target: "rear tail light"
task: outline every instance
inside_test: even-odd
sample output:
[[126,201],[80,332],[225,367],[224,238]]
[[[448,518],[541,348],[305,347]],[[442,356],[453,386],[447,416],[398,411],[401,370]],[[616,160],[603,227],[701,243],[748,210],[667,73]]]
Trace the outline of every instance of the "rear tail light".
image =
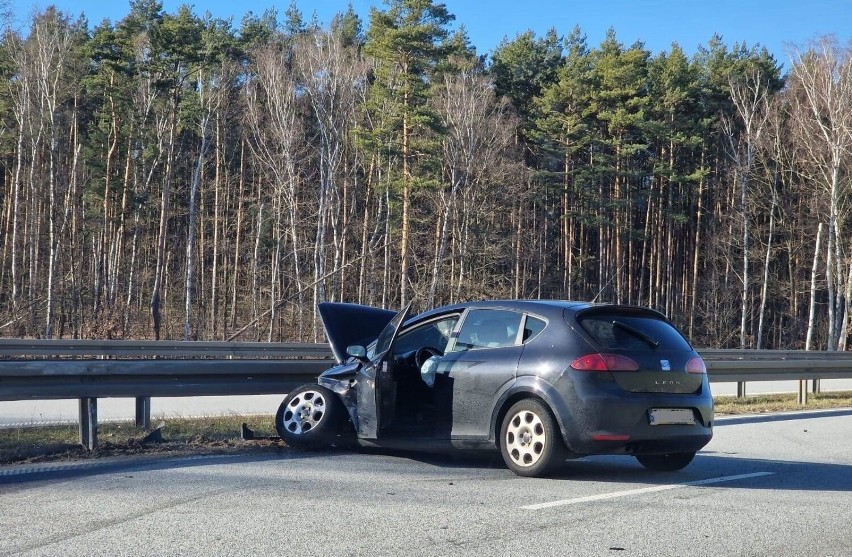
[[696,356],[691,359],[687,362],[686,369],[687,373],[698,374],[707,374],[706,365],[701,357]]
[[611,371],[635,371],[639,369],[639,364],[633,360],[623,356],[607,354],[597,354],[597,353],[580,357],[571,364],[571,368],[580,371],[600,372]]

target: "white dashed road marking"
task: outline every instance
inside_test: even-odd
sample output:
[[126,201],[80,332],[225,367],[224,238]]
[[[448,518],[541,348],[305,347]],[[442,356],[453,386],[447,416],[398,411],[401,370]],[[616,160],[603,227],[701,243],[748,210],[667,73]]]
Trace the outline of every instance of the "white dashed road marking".
[[522,509],[531,510],[538,510],[561,506],[600,501],[631,496],[682,488],[720,483],[773,475],[773,472],[757,472],[753,473],[712,478],[677,484],[663,485],[637,489],[589,496],[571,499],[567,499],[519,507]]

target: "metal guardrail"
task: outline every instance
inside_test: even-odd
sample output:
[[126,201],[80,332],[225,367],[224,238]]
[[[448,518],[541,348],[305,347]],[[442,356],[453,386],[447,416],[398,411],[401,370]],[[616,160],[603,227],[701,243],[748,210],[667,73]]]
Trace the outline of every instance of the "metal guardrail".
[[317,375],[332,365],[330,360],[268,360],[240,359],[234,360],[37,360],[8,362],[0,361],[0,400],[138,397],[167,397],[245,395],[286,393],[295,386],[316,380]]
[[286,393],[296,386],[316,380],[316,376],[331,365],[331,353],[328,344],[293,343],[175,341],[123,341],[0,339],[0,401],[77,398],[80,402],[79,415],[80,443],[91,450],[97,446],[97,398],[135,397],[136,426],[150,428],[150,398],[158,397],[245,395]]
[[66,356],[129,357],[190,357],[194,358],[213,357],[259,357],[291,358],[296,357],[331,358],[330,345],[323,343],[278,343],[256,342],[180,341],[82,340],[4,339],[0,339],[0,357],[12,357],[16,358],[45,356],[49,357]]
[[734,382],[839,379],[852,378],[852,352],[783,351],[773,350],[740,350],[718,349],[698,349],[705,362],[711,382]]
[[852,378],[852,352],[838,352],[792,350],[788,351],[774,350],[712,349],[698,349],[706,364],[710,382],[738,382],[738,397],[746,396],[746,383],[752,381],[782,381],[787,380],[798,381],[798,402],[802,405],[807,404],[808,394],[808,380],[813,381],[813,391],[818,394],[821,379],[841,379]]
[[[36,399],[59,399],[78,398],[80,402],[80,442],[91,450],[97,445],[97,398],[132,397],[136,399],[136,422],[138,426],[150,427],[150,397],[274,394],[282,394],[303,383],[315,381],[318,374],[331,365],[331,353],[327,344],[248,343],[237,342],[27,340],[0,339],[0,401]],[[852,378],[852,352],[698,349],[706,363],[710,382],[736,382],[778,380],[799,380],[799,403],[807,401],[807,379]]]

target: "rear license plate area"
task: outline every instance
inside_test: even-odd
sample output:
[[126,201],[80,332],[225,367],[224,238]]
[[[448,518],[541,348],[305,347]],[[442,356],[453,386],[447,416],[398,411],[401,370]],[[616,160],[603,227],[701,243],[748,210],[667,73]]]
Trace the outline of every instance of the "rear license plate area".
[[649,424],[653,426],[664,425],[694,425],[695,421],[694,414],[692,409],[650,409],[648,413]]

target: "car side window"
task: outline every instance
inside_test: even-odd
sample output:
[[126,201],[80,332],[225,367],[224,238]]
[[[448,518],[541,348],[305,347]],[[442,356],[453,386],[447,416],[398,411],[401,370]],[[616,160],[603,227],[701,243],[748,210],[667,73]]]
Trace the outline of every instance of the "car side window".
[[469,311],[459,332],[454,351],[462,351],[470,349],[476,349],[514,346],[517,341],[522,314],[504,310],[475,309]]
[[543,320],[527,315],[524,325],[524,329],[522,342],[525,344],[537,336],[545,327],[547,323]]
[[395,343],[393,352],[397,355],[411,352],[423,347],[431,347],[437,349],[443,353],[446,349],[452,332],[458,319],[458,315],[454,315],[449,317],[430,322],[416,327],[408,331],[401,333]]

